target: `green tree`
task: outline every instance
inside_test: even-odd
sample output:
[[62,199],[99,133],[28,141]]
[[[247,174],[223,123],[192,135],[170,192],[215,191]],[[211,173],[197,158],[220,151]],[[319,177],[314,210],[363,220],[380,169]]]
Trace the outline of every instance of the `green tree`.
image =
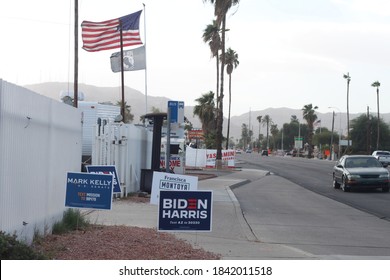
[[276,124],[272,124],[270,128],[270,132],[272,136],[273,142],[273,150],[277,150],[276,142],[279,131],[279,129],[278,129]]
[[224,62],[225,54],[225,48],[226,26],[226,16],[231,7],[238,4],[240,0],[203,0],[203,2],[208,2],[214,5],[214,14],[216,18],[216,24],[221,31],[221,47],[222,53],[221,57],[223,58],[221,62],[220,81],[219,103],[218,107],[217,118],[217,125],[216,142],[217,146],[216,165],[218,169],[222,167],[222,142],[223,134],[222,136],[223,124],[223,109],[224,87],[224,76],[225,60]]
[[233,50],[229,47],[226,53],[225,54],[224,62],[226,63],[227,73],[229,76],[229,97],[228,116],[227,135],[226,149],[228,149],[229,144],[230,128],[231,108],[231,84],[232,78],[231,80],[231,75],[233,71],[239,64],[238,58],[238,54]]
[[378,118],[367,114],[363,114],[356,118],[351,121],[351,132],[352,148],[354,153],[362,153],[371,154],[374,150],[371,144],[377,142],[377,130],[379,125],[381,132],[380,136],[381,148],[385,150],[390,150],[390,142],[387,140],[390,139],[390,128],[388,124],[379,119],[378,123]]
[[312,156],[312,151],[314,127],[314,123],[317,119],[318,118],[316,114],[315,115],[315,110],[319,108],[316,106],[312,107],[314,106],[311,104],[306,104],[302,109],[303,113],[303,117],[306,121],[308,125],[308,135],[307,133],[308,139],[308,145],[309,143],[308,152],[308,157],[311,158]]
[[216,87],[216,97],[217,103],[216,101],[217,108],[218,110],[219,90],[219,61],[220,63],[219,56],[219,52],[221,48],[221,45],[220,30],[215,20],[214,19],[212,24],[208,24],[204,30],[202,38],[205,43],[208,43],[211,51],[212,57],[216,57],[216,78],[217,82]]
[[202,127],[203,132],[206,139],[208,138],[208,143],[213,142],[209,140],[215,137],[215,111],[214,92],[210,91],[210,92],[204,94],[200,97],[195,100],[198,104],[194,106],[193,113],[194,116],[197,115],[201,121]]
[[[131,112],[131,106],[129,105],[127,105],[127,101],[125,101],[124,104],[125,115],[123,121],[125,123],[129,123],[133,122],[134,118],[134,116]],[[122,108],[122,101],[117,101],[116,105]]]
[[263,127],[264,126],[266,126],[266,148],[269,149],[269,128],[271,124],[272,126],[273,122],[270,116],[267,113],[267,116],[266,114],[262,120]]

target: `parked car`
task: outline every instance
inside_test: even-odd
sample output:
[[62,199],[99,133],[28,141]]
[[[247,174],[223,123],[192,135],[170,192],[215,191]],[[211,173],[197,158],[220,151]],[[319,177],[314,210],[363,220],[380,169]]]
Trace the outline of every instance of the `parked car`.
[[246,153],[252,153],[252,149],[249,149],[249,147],[246,151]]
[[241,154],[243,152],[239,149],[237,149],[236,152],[236,154]]
[[375,151],[371,154],[375,157],[386,167],[390,164],[390,152],[388,151]]
[[376,189],[380,188],[384,192],[389,192],[389,182],[390,178],[389,171],[372,155],[347,155],[341,157],[334,167],[333,172],[333,187],[337,189],[340,188],[345,192],[356,189]]
[[268,150],[262,150],[261,152],[261,156],[268,156]]

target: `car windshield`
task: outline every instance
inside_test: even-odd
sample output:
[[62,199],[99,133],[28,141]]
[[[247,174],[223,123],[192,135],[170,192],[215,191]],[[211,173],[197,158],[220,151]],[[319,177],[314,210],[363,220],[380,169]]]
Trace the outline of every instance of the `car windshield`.
[[381,163],[376,160],[377,159],[371,158],[363,157],[361,158],[349,158],[345,160],[345,167],[348,168],[371,167],[382,167]]
[[390,155],[390,153],[388,152],[377,152],[377,155]]

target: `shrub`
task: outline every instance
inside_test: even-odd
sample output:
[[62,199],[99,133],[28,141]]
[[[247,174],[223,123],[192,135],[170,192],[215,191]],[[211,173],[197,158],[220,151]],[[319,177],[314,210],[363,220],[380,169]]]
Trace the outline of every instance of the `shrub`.
[[52,233],[55,234],[61,234],[69,232],[75,230],[82,230],[86,228],[89,224],[89,223],[81,214],[79,210],[75,210],[71,208],[66,211],[65,211],[63,215],[63,219],[59,222],[58,222],[53,225]]
[[11,235],[4,232],[0,230],[0,260],[36,260],[45,259],[47,258],[43,255],[34,251],[31,247],[24,243],[17,240],[16,234]]

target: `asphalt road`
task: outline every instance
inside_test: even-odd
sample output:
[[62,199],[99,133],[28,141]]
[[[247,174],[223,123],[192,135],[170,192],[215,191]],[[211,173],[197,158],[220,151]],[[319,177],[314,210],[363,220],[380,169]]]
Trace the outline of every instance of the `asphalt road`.
[[300,186],[327,197],[373,215],[390,222],[390,193],[383,193],[379,190],[375,191],[370,190],[364,191],[356,191],[345,193],[338,189],[332,188],[332,172],[335,162],[327,160],[310,159],[272,156],[261,156],[256,153],[245,153],[237,156],[237,161],[236,166],[240,166],[244,168],[257,168],[263,170],[267,170],[274,174],[284,178]]

